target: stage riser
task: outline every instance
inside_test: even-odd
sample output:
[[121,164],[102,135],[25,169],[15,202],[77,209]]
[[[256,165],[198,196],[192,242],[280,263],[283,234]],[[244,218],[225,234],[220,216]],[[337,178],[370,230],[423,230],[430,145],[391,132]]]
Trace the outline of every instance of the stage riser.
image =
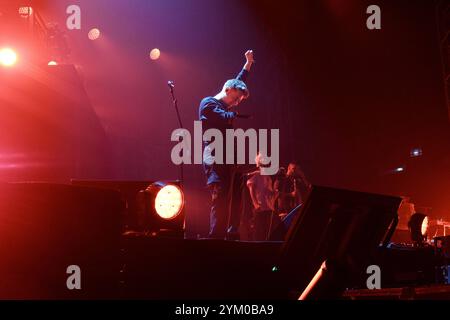
[[[117,191],[59,185],[35,183],[22,183],[20,184],[0,184],[0,299],[77,299],[106,298],[116,293],[120,268],[119,250],[121,230],[120,217],[124,209],[124,205]],[[68,290],[66,281],[69,276],[66,272],[70,265],[78,265],[81,269],[82,290]]]
[[214,240],[187,240],[149,239],[139,238],[125,240],[125,268],[123,273],[125,286],[124,296],[133,298],[156,299],[240,299],[273,298],[280,297],[281,281],[272,269],[277,260],[281,244],[277,242],[261,242],[257,243]]

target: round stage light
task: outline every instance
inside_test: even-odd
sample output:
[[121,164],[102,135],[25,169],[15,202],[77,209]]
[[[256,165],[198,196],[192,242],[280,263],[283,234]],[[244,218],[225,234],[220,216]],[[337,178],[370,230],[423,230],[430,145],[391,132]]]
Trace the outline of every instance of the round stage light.
[[55,61],[49,61],[48,64],[50,66],[55,66],[59,64]]
[[422,236],[426,236],[427,235],[429,222],[427,215],[423,220],[421,226],[421,232]]
[[421,148],[415,148],[410,151],[410,156],[413,157],[419,157],[423,155],[423,152]]
[[23,7],[19,7],[19,11],[18,9],[19,14],[22,18],[26,18],[32,15],[33,11],[32,7],[28,7],[24,6]]
[[91,40],[96,40],[100,37],[101,33],[99,29],[98,28],[94,28],[90,30],[88,34],[88,38]]
[[429,220],[427,215],[420,213],[414,213],[411,217],[408,223],[409,231],[410,229],[411,239],[415,244],[422,245],[427,236]]
[[150,53],[150,59],[152,60],[156,60],[160,58],[161,53],[159,49],[157,48],[153,49],[152,49]]
[[154,237],[163,236],[184,238],[185,224],[185,214],[184,207],[185,203],[183,190],[177,181],[170,182],[168,181],[155,181],[149,185],[145,190],[140,190],[136,196],[136,222],[139,229],[144,231]]
[[184,204],[184,198],[183,193],[180,188],[174,185],[166,185],[158,191],[155,200],[155,209],[158,215],[162,218],[168,220],[176,218],[181,212]]
[[17,56],[13,49],[8,48],[4,48],[0,50],[0,64],[7,67],[12,66],[16,63],[17,59]]

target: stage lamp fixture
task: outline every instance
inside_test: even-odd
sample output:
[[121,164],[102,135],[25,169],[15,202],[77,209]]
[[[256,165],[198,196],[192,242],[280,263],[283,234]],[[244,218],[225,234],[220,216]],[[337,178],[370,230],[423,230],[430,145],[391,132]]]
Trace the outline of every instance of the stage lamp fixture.
[[139,193],[137,201],[139,209],[139,224],[144,231],[149,231],[152,235],[171,234],[184,236],[184,221],[185,223],[184,206],[185,202],[184,198],[184,194],[181,188],[177,183],[167,182],[155,182]]
[[18,11],[20,16],[23,18],[27,18],[32,15],[33,11],[32,7],[22,6],[23,7],[19,7]]
[[153,60],[158,60],[160,57],[161,53],[159,49],[157,48],[153,49],[152,49],[150,53],[150,59]]
[[182,192],[180,188],[174,185],[167,185],[162,188],[157,192],[154,205],[157,213],[161,218],[169,220],[177,217],[180,213],[182,209],[184,201]]
[[410,156],[413,157],[419,157],[423,155],[423,152],[421,148],[413,148],[410,152]]
[[93,41],[98,39],[100,37],[101,33],[99,29],[98,28],[94,28],[90,30],[88,34],[88,38]]
[[408,223],[408,227],[410,231],[411,236],[411,240],[417,245],[422,246],[427,237],[429,219],[427,218],[429,217],[424,214],[420,213],[416,213],[411,216],[411,217]]

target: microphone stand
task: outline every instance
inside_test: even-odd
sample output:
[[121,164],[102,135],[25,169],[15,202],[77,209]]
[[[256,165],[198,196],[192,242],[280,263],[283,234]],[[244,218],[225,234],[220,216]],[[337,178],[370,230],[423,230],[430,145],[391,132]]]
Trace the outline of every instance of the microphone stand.
[[[178,105],[178,101],[176,98],[174,91],[174,85],[173,81],[168,81],[168,87],[169,85],[173,105],[176,111],[176,113],[179,125],[181,129],[184,129],[179,111]],[[184,177],[183,162],[182,162],[179,167],[180,167],[180,184],[182,188],[184,181]]]

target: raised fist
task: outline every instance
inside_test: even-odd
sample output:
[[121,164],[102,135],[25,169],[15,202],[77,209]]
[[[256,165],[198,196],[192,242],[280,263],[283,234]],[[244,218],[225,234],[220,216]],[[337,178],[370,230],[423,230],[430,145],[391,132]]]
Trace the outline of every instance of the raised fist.
[[245,55],[247,62],[252,63],[254,63],[254,59],[253,52],[252,50],[248,50],[245,54]]

